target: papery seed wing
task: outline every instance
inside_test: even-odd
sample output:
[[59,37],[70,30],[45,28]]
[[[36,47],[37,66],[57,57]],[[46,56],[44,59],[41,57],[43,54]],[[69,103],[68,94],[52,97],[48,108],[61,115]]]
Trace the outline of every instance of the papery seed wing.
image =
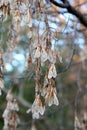
[[60,63],[63,63],[62,58],[62,57],[59,50],[58,49],[54,50],[56,51],[56,54],[59,59]]
[[45,87],[44,87],[41,92],[41,96],[45,97],[44,96],[46,95],[47,91]]
[[84,119],[86,122],[87,120],[87,112],[84,112],[83,120]]
[[62,57],[60,55],[58,56],[60,63],[63,63]]
[[30,38],[32,38],[33,34],[32,35],[32,31],[28,31],[30,32],[26,35]]
[[81,128],[81,125],[79,120],[77,116],[75,116],[75,120],[74,125],[76,128]]
[[32,118],[35,119],[39,119],[40,116],[39,113],[32,113]]
[[51,66],[48,73],[48,79],[51,79],[53,77],[52,66]]
[[47,86],[49,82],[48,81],[47,76],[44,80],[44,86]]
[[40,107],[40,114],[43,115],[45,111],[45,106],[41,106],[43,107]]
[[52,51],[49,50],[48,56],[48,60],[52,63],[53,59],[52,61],[53,58],[52,55]]
[[29,109],[25,112],[28,113],[32,112],[31,111],[31,109]]
[[8,101],[12,101],[13,100],[13,96],[11,92],[11,90],[9,90],[7,94],[6,99]]
[[52,106],[53,102],[53,97],[50,97],[49,101],[48,99],[48,106]]
[[59,104],[58,98],[57,97],[55,93],[54,92],[54,97],[53,104],[58,106]]
[[45,97],[45,101],[48,106],[51,106],[53,101],[51,99],[50,93],[48,92]]
[[14,103],[14,109],[15,111],[19,111],[19,107],[17,103]]
[[53,69],[52,73],[53,72],[52,74],[55,79],[57,76],[57,74],[56,69],[54,64]]
[[47,61],[48,57],[46,51],[44,50],[41,55],[41,62],[43,62]]
[[9,112],[6,108],[2,115],[3,118],[8,118]]
[[53,76],[53,74],[51,70],[48,74],[48,79],[51,79]]
[[35,58],[39,58],[41,53],[40,54],[40,50],[37,46],[37,48],[35,52],[34,58],[37,59]]
[[3,89],[4,87],[4,83],[3,79],[0,78],[0,88]]
[[15,111],[15,108],[14,103],[13,103],[9,101],[7,105],[7,108],[11,110]]

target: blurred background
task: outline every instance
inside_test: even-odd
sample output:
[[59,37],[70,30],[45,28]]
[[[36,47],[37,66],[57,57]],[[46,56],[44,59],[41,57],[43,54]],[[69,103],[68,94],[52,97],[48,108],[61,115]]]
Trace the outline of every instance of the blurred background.
[[[3,121],[2,114],[6,106],[7,101],[6,100],[6,96],[7,90],[12,87],[14,98],[15,96],[17,100],[19,105],[20,110],[18,113],[21,122],[17,129],[18,130],[47,130],[47,129],[51,130],[55,129],[55,130],[80,130],[80,126],[78,125],[76,124],[80,123],[81,126],[85,126],[82,130],[86,130],[87,128],[87,28],[80,24],[76,17],[68,13],[66,9],[62,9],[50,4],[48,1],[45,1],[45,5],[42,1],[41,6],[42,10],[46,10],[48,19],[49,26],[55,30],[57,30],[56,40],[52,39],[52,47],[54,47],[54,44],[60,50],[63,62],[64,63],[60,63],[58,59],[56,64],[57,72],[56,84],[57,92],[57,96],[59,100],[59,106],[55,106],[47,107],[44,116],[37,120],[33,120],[32,117],[31,113],[29,114],[26,113],[26,110],[31,107],[32,104],[34,100],[35,94],[35,83],[34,66],[33,66],[29,69],[28,70],[25,66],[26,61],[28,57],[29,49],[29,40],[30,42],[28,31],[29,33],[29,30],[27,26],[22,23],[21,24],[21,28],[19,32],[17,32],[17,41],[18,42],[14,43],[13,47],[9,49],[7,42],[9,34],[8,32],[13,28],[11,28],[12,20],[12,16],[8,15],[8,17],[6,21],[2,22],[2,19],[0,19],[0,51],[2,54],[3,59],[5,67],[5,72],[4,70],[3,78],[5,82],[5,90],[0,98],[0,129],[2,130],[3,128]],[[87,16],[86,11],[87,13],[87,1],[85,0],[84,1],[80,0],[73,0],[71,4],[77,9],[81,12]],[[33,24],[36,29],[39,21],[40,23],[40,31],[44,30],[44,22],[41,18],[34,16],[33,19]],[[42,73],[43,75],[47,67],[44,67],[46,66],[42,67]],[[75,125],[77,125],[77,129],[75,127]],[[53,32],[56,33],[56,31]],[[86,124],[85,122],[86,119]]]

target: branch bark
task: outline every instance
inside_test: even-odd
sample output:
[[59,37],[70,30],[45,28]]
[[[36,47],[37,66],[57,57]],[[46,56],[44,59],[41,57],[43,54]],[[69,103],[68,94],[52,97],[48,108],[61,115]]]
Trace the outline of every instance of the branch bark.
[[87,26],[87,18],[79,11],[74,8],[76,7],[71,6],[69,2],[70,1],[64,0],[59,0],[64,4],[58,3],[58,2],[54,0],[50,0],[50,2],[56,6],[67,9],[68,13],[69,13],[77,17],[81,24],[83,24],[86,28]]

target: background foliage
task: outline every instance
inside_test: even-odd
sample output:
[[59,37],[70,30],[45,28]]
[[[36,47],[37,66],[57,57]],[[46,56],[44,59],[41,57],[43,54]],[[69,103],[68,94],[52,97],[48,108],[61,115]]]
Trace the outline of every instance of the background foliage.
[[[27,35],[29,30],[26,26],[23,26],[19,34],[18,35],[18,41],[17,45],[14,49],[9,51],[8,46],[6,43],[8,39],[8,34],[10,26],[12,21],[12,17],[9,15],[7,20],[4,22],[0,21],[0,51],[2,52],[5,65],[6,69],[3,76],[4,76],[5,86],[6,91],[4,91],[2,96],[0,98],[0,128],[1,130],[3,126],[3,122],[2,113],[6,106],[6,98],[5,100],[7,89],[12,88],[14,96],[18,100],[19,108],[20,106],[20,111],[18,112],[21,122],[19,126],[18,125],[18,130],[26,129],[27,130],[31,129],[32,124],[34,123],[37,130],[44,130],[48,129],[53,130],[53,129],[58,130],[70,130],[74,129],[74,125],[75,117],[76,115],[78,117],[81,123],[83,123],[84,115],[87,111],[87,66],[87,44],[87,31],[86,27],[81,24],[77,20],[77,18],[69,14],[66,9],[62,9],[56,6],[52,5],[50,9],[49,8],[47,14],[48,12],[49,17],[48,22],[51,23],[50,25],[58,30],[58,35],[56,36],[57,40],[57,44],[56,44],[60,51],[63,59],[63,63],[58,62],[57,60],[56,66],[58,75],[56,79],[56,86],[58,94],[59,102],[59,106],[53,106],[49,108],[47,107],[46,111],[44,116],[43,116],[38,120],[33,120],[31,114],[26,114],[26,110],[31,106],[34,100],[35,92],[34,87],[35,89],[35,77],[33,68],[34,66],[27,70],[25,66],[25,63],[28,56],[29,39]],[[82,14],[86,13],[87,8],[86,10],[87,2],[85,1],[78,0],[74,1],[71,3],[75,9],[79,10]],[[43,76],[46,70],[46,69],[45,65],[42,69]],[[46,4],[50,2],[47,0]],[[42,75],[42,79],[43,81],[43,77]],[[82,130],[86,130],[85,128]]]

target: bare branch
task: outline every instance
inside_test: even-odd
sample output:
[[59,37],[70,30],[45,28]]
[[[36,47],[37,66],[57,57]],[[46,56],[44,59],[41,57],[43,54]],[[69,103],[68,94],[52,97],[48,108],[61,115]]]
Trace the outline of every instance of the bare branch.
[[69,6],[66,4],[62,4],[57,2],[53,0],[50,0],[50,2],[57,6],[61,7],[62,8],[67,8]]
[[62,4],[61,4],[53,0],[50,0],[50,2],[57,6],[62,8],[66,8],[68,12],[69,13],[77,17],[81,24],[82,23],[86,28],[87,26],[87,19],[81,12],[77,10],[72,6],[70,4],[67,0],[60,0],[64,3]]
[[61,71],[63,72],[59,72],[58,75],[58,77],[61,73],[62,74],[68,70],[71,66],[72,61],[75,51],[75,45],[74,43],[72,49],[71,54],[68,65],[66,65],[66,67]]

